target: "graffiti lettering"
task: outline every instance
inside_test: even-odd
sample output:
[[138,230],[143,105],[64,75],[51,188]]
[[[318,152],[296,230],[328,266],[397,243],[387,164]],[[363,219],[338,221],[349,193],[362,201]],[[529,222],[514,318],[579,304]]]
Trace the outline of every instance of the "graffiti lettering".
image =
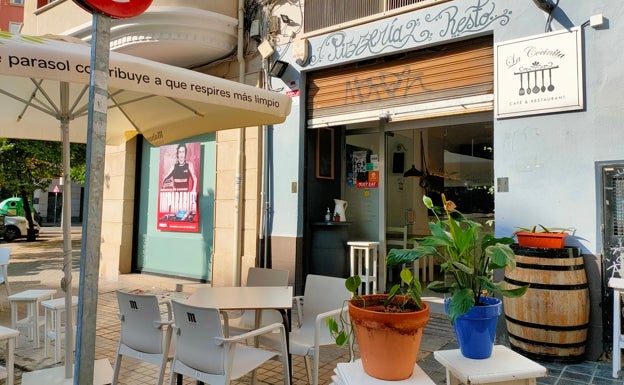
[[388,97],[399,97],[408,95],[408,91],[413,92],[413,87],[419,87],[424,91],[429,91],[422,80],[423,73],[419,71],[412,71],[411,66],[407,66],[400,72],[388,72],[382,71],[376,76],[365,78],[361,78],[357,77],[351,81],[348,81],[345,86],[345,103],[373,101],[377,100],[381,100]]

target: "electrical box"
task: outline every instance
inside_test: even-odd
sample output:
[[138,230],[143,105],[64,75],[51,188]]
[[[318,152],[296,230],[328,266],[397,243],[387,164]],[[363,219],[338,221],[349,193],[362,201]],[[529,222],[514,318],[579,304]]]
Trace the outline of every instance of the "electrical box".
[[256,19],[257,20],[253,20],[250,27],[249,36],[252,38],[259,38],[260,36],[260,21]]
[[602,14],[598,14],[590,16],[590,26],[596,28],[603,26],[604,22],[604,18]]
[[258,47],[258,49],[263,59],[264,59],[271,56],[274,52],[274,50],[272,46],[269,42],[265,40]]
[[269,34],[279,34],[280,32],[280,18],[277,16],[270,16],[269,20],[268,21],[268,30]]

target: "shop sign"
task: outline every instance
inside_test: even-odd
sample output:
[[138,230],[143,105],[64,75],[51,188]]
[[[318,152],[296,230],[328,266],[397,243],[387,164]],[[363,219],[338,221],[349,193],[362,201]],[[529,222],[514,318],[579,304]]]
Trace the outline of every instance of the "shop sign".
[[558,31],[502,42],[495,44],[495,117],[502,118],[580,110],[584,108],[583,70],[582,63],[582,33],[580,27]]

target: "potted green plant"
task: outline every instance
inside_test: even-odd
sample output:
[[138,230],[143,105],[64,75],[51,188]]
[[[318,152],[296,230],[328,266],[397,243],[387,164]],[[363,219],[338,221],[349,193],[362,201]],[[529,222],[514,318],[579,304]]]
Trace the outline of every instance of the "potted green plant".
[[[515,255],[509,245],[515,241],[511,237],[498,238],[483,232],[483,225],[467,218],[457,210],[455,204],[442,194],[443,207],[435,207],[429,197],[423,196],[423,204],[435,214],[436,220],[429,223],[430,235],[418,240],[418,244],[414,249],[391,250],[387,257],[387,265],[399,265],[409,263],[424,257],[433,256],[441,262],[440,268],[446,277],[444,281],[434,281],[426,287],[432,291],[450,295],[445,301],[446,312],[454,327],[462,354],[470,358],[487,358],[491,353],[494,340],[497,318],[501,313],[501,301],[493,295],[516,297],[523,295],[528,290],[526,286],[506,290],[503,281],[495,283],[493,279],[494,269],[515,268]],[[463,326],[473,326],[475,320],[487,316],[493,318],[488,322],[494,329],[485,333],[463,332]],[[477,343],[483,339],[486,345],[480,348]],[[485,313],[474,317],[473,313]]]
[[517,237],[519,246],[524,247],[556,248],[563,248],[565,245],[565,241],[569,232],[573,232],[573,229],[569,228],[547,228],[540,224],[538,226],[534,226],[531,228],[521,228],[513,234]]
[[341,316],[337,321],[332,318],[327,319],[327,324],[338,345],[352,344],[356,338],[364,371],[372,377],[390,381],[407,379],[411,376],[417,359],[424,327],[429,322],[429,306],[420,299],[422,288],[420,282],[414,278],[410,270],[404,269],[401,273],[402,284],[394,285],[388,294],[357,295],[357,291],[361,284],[360,276],[354,276],[347,278],[345,286],[354,295],[348,302],[348,319]]

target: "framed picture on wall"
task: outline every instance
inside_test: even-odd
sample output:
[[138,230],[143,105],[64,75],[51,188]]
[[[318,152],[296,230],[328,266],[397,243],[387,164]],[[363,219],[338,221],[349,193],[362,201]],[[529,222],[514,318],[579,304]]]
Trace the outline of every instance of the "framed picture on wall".
[[317,130],[316,151],[316,178],[323,179],[334,179],[334,135],[333,128],[320,128]]

